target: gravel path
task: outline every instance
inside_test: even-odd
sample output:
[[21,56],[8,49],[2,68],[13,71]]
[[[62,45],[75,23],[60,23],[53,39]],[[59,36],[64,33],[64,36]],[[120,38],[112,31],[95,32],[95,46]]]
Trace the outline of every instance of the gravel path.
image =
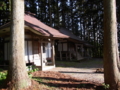
[[95,73],[96,68],[89,68],[91,69],[83,68],[65,68],[61,67],[57,67],[48,71],[57,71],[61,73],[67,74],[73,77],[76,77],[77,78],[86,80],[99,83],[103,83],[104,82],[103,73]]

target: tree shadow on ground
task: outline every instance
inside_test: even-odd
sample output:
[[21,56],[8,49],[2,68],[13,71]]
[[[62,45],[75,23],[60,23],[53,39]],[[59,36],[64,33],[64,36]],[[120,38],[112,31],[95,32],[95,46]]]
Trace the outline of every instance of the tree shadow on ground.
[[75,89],[80,90],[82,90],[80,89],[84,90],[85,87],[85,90],[89,89],[94,90],[104,90],[103,86],[101,85],[97,85],[94,83],[93,83],[83,80],[71,79],[73,78],[69,79],[71,78],[66,79],[62,78],[58,78],[44,77],[34,77],[34,79],[38,80],[39,83],[52,87],[63,89],[68,88],[66,90],[70,89],[71,90],[77,90]]
[[[97,74],[99,73],[95,72],[78,72],[66,71],[58,71],[61,73],[71,73],[84,74]],[[99,74],[103,74],[102,72],[100,73]]]
[[[63,81],[70,82],[82,82],[86,80],[79,80],[78,80],[74,78],[75,79],[70,78],[72,79],[68,78],[69,79],[63,78],[59,78],[47,77],[32,77],[35,79],[42,79],[51,80],[60,81],[65,82]],[[88,81],[86,81],[86,82],[87,82]]]

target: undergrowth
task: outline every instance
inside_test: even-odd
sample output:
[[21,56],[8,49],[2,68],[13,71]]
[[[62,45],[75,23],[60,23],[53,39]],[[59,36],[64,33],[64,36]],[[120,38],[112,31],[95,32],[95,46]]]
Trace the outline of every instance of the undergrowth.
[[[2,69],[0,69],[0,86],[2,86],[3,85],[5,80],[6,80],[7,76],[7,71],[5,71]],[[28,69],[29,70],[28,73],[29,76],[32,80],[32,73],[39,70],[38,68],[32,67],[34,68],[30,70]],[[28,66],[27,68],[29,68]]]
[[5,81],[7,76],[7,72],[0,72],[0,86],[3,86],[4,82]]

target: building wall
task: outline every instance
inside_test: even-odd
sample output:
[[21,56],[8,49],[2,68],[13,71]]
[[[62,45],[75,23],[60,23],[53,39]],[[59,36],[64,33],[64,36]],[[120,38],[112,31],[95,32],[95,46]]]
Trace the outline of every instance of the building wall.
[[[24,44],[25,48],[24,47],[25,51],[25,62],[28,63],[33,63],[34,61],[35,65],[40,66],[41,66],[40,55],[39,54],[39,50],[40,46],[38,46],[38,40],[34,42],[32,42],[31,35],[25,35],[25,44],[24,42],[25,46]],[[4,60],[9,60],[10,58],[10,44],[9,40],[11,40],[7,37],[5,38],[4,49]]]
[[[28,63],[33,63],[37,66],[41,66],[42,64],[40,63],[42,63],[41,59],[45,60],[46,62],[47,58],[52,58],[52,47],[51,42],[46,42],[48,41],[44,42],[41,43],[39,39],[36,39],[34,38],[30,35],[25,35],[25,44],[24,42],[25,46],[24,44],[25,48],[24,47],[25,51],[25,62]],[[4,49],[4,60],[6,60],[6,61],[10,59],[10,44],[9,40],[11,40],[7,37],[5,38]],[[45,63],[44,64],[45,66]]]
[[32,43],[33,47],[32,45],[33,51],[33,55],[32,53],[33,57],[33,60],[35,65],[37,66],[41,66],[41,55],[40,57],[41,51],[40,53],[41,49],[40,51],[41,46],[39,42],[37,41],[33,41],[33,45]]
[[63,42],[65,43],[58,43],[58,51],[67,51],[68,45],[67,47],[67,43]]
[[56,59],[61,60],[80,60],[84,58],[83,55],[83,50],[82,52],[83,46],[83,44],[80,44],[73,42],[63,40],[65,41],[62,41],[61,40],[57,42],[59,43],[56,44]]

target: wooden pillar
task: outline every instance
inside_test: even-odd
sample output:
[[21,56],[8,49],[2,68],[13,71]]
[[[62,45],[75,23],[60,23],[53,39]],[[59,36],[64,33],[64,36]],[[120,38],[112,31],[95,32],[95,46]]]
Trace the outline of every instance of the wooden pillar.
[[7,49],[7,60],[9,60],[8,55],[9,57],[8,48],[9,48],[8,43],[9,43],[8,41],[6,45]]
[[76,61],[78,58],[78,53],[77,48],[77,44],[75,44],[76,52]]
[[29,54],[29,49],[28,44],[28,40],[26,40],[27,44],[27,53],[28,59],[28,63],[30,63]]
[[34,42],[33,38],[34,36],[32,34],[32,51],[33,63],[34,61]]
[[[66,53],[66,60],[68,60],[68,45],[67,48],[65,55]],[[66,44],[67,44],[67,43],[66,42]]]
[[71,60],[71,52],[69,52],[70,62]]
[[39,38],[38,43],[38,51],[39,57],[40,59],[39,58],[41,64],[41,40]]
[[80,56],[83,56],[83,45],[81,45],[81,53],[82,55]]
[[54,66],[55,64],[55,51],[54,44],[54,40],[52,40],[52,60]]
[[3,37],[3,43],[2,41],[3,47],[3,59],[5,62],[5,41]]
[[40,53],[41,59],[40,57],[41,61],[40,59],[41,63],[41,70],[43,70],[43,61],[42,56],[43,50],[43,46],[42,39],[40,45],[41,43],[41,55]]
[[[61,44],[61,49],[59,49],[60,56],[60,60],[62,60],[62,43],[60,41],[59,44]],[[59,46],[58,48],[60,48]]]
[[60,59],[62,62],[62,54],[60,49],[59,53],[60,51]]
[[70,47],[71,49],[70,45],[71,46],[69,42],[68,44],[68,49],[70,61],[71,61],[71,50]]
[[67,41],[68,46],[67,44],[68,51],[67,49],[67,51],[69,56],[68,56],[71,62],[71,55],[70,46],[70,42]]

